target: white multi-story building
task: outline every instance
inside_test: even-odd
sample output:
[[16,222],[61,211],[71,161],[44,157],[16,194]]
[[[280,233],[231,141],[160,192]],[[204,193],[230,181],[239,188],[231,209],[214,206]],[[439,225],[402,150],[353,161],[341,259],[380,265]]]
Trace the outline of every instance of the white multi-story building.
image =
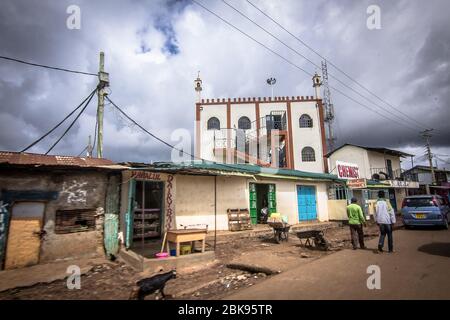
[[[217,99],[199,99],[196,105],[196,156],[203,159],[217,162],[236,163],[251,163],[269,167],[273,167],[320,173],[327,172],[326,147],[322,101],[319,94],[320,77],[316,75],[313,79],[313,85],[316,90],[315,96],[280,97]],[[201,81],[197,78],[197,90],[201,90]]]
[[401,203],[406,196],[409,190],[417,189],[419,185],[416,178],[412,175],[408,174],[401,168],[401,158],[412,157],[412,155],[401,151],[380,147],[369,147],[345,143],[328,154],[330,173],[335,174],[339,177],[347,180],[348,190],[349,193],[348,198],[355,197],[364,208],[368,214],[373,212],[373,206],[378,196],[378,190],[384,190],[392,205],[397,211],[401,209]]

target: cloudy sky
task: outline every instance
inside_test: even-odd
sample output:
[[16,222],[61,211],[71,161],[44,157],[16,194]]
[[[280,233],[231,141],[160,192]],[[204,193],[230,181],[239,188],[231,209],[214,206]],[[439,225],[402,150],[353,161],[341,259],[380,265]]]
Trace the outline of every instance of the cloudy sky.
[[[171,133],[180,127],[193,132],[195,109],[195,96],[193,81],[200,70],[204,85],[203,98],[214,98],[271,96],[265,80],[269,77],[277,78],[275,94],[281,96],[313,95],[312,81],[309,76],[230,27],[192,1],[139,1],[135,0],[99,1],[2,0],[0,15],[0,55],[43,64],[96,73],[98,69],[98,53],[105,51],[105,69],[110,75],[109,97],[151,131],[171,143]],[[432,142],[433,151],[440,159],[439,166],[450,167],[450,36],[449,1],[392,0],[380,1],[341,0],[337,1],[250,0],[258,7],[271,16],[326,58],[391,105],[374,97],[329,65],[330,85],[379,113],[372,112],[335,91],[331,92],[336,112],[335,130],[339,145],[346,142],[372,146],[390,147],[416,154],[419,162],[424,162],[424,141],[418,134],[424,127],[436,129]],[[95,77],[33,67],[0,59],[0,150],[19,151],[50,129],[83,100],[98,82]],[[117,161],[153,161],[170,159],[170,150],[125,121],[110,104],[105,111],[104,156]],[[313,74],[316,67],[275,40],[219,0],[196,0],[308,72]],[[51,153],[77,155],[86,147],[89,134],[94,136],[96,97],[70,132]],[[320,58],[261,14],[245,0],[226,0],[232,5],[314,62],[320,64]],[[380,7],[381,29],[369,30],[367,26],[367,7],[374,4]],[[81,11],[81,29],[68,29],[66,22],[70,15],[66,12],[69,5],[77,5]],[[62,133],[63,127],[31,149],[32,152],[45,152]],[[341,84],[336,77],[367,98],[364,98]],[[409,159],[403,166],[409,167]]]

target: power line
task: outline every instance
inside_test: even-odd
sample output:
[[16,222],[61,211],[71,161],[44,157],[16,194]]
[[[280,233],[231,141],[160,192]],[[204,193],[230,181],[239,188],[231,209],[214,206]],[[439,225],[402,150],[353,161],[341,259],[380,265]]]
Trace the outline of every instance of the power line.
[[179,149],[167,142],[152,133],[146,129],[129,116],[107,96],[105,96],[108,101],[123,115],[130,121],[137,126],[146,133],[158,141],[171,148],[175,150],[183,153],[192,157],[196,157],[195,156],[181,149]]
[[[268,30],[253,20],[241,11],[224,0],[222,2],[259,28],[286,47],[295,53],[303,58],[316,67],[322,69],[322,67],[286,43],[280,39]],[[376,103],[364,95],[363,95],[352,87],[338,78],[331,74],[328,74],[335,80],[367,101],[377,107],[387,112],[391,112],[391,111]],[[404,121],[404,118],[394,114],[390,115],[397,117],[400,121]],[[313,74],[307,73],[311,76]]]
[[29,145],[25,148],[20,151],[20,152],[24,152],[31,148],[42,140],[54,131],[82,106],[96,91],[97,89],[96,87],[77,107],[73,110],[62,120],[55,126],[50,130],[38,139]]
[[45,65],[33,63],[18,59],[4,56],[0,56],[0,59],[2,59],[20,63],[28,65],[34,66],[61,71],[72,73],[87,75],[94,76],[98,76],[98,74],[74,70],[63,68]]
[[225,23],[236,30],[265,48],[271,52],[287,62],[288,63],[304,72],[309,75],[313,75],[309,73],[309,72],[302,68],[298,66],[270,48],[265,45],[242,30],[238,28],[226,20],[197,1],[196,0],[192,0],[193,2],[201,7],[205,10],[212,14]]
[[85,110],[89,104],[95,94],[95,90],[94,92],[92,92],[88,100],[82,109],[71,123],[69,126],[60,137],[49,149],[45,154],[46,155],[57,145],[68,132],[76,122],[81,115]]
[[89,146],[87,146],[76,156],[79,157],[87,150]]
[[[244,35],[260,45],[271,52],[291,65],[296,68],[302,71],[308,75],[313,76],[309,72],[304,69],[283,56],[265,45],[256,39],[234,25],[220,16],[203,5],[195,0],[191,0],[193,2],[201,7],[231,27]],[[416,128],[413,128],[406,124],[387,117],[383,114],[360,102],[351,97],[340,90],[332,86],[329,87],[334,90],[350,100],[363,107],[377,114],[390,121],[396,122],[398,124],[404,126],[412,131],[416,132]]]
[[315,50],[305,42],[287,29],[278,22],[249,0],[245,0],[253,7],[286,32],[301,43],[310,50],[322,59],[325,60],[337,70],[343,74],[349,79],[355,83],[367,92],[375,97],[379,100],[392,108],[405,117],[409,119],[417,124],[422,128],[426,129],[428,128],[416,120],[400,110],[385,100],[380,97],[358,81],[356,80],[347,73],[340,68]]

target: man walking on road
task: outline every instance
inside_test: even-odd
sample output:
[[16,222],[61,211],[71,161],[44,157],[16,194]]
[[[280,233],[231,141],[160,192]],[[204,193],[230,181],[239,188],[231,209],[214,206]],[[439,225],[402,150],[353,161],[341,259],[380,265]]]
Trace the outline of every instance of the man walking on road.
[[383,252],[384,241],[387,234],[388,240],[388,249],[391,254],[393,251],[393,237],[392,228],[396,221],[395,214],[389,200],[385,199],[385,192],[381,190],[378,193],[378,198],[375,207],[375,219],[380,229],[380,236],[379,240],[378,247],[379,252]]
[[348,223],[349,223],[353,248],[355,251],[357,248],[357,243],[359,239],[360,248],[365,250],[364,240],[363,225],[365,225],[366,221],[361,208],[357,203],[357,198],[351,198],[351,204],[347,206]]

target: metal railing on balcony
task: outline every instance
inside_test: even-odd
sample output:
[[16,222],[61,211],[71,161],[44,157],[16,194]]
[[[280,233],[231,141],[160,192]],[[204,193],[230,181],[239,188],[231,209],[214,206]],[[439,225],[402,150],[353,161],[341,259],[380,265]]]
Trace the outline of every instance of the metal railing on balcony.
[[405,170],[400,168],[400,169],[393,170],[386,167],[381,167],[383,168],[371,168],[371,178],[377,180],[391,180],[412,181],[418,181],[418,175],[416,174],[406,172]]

